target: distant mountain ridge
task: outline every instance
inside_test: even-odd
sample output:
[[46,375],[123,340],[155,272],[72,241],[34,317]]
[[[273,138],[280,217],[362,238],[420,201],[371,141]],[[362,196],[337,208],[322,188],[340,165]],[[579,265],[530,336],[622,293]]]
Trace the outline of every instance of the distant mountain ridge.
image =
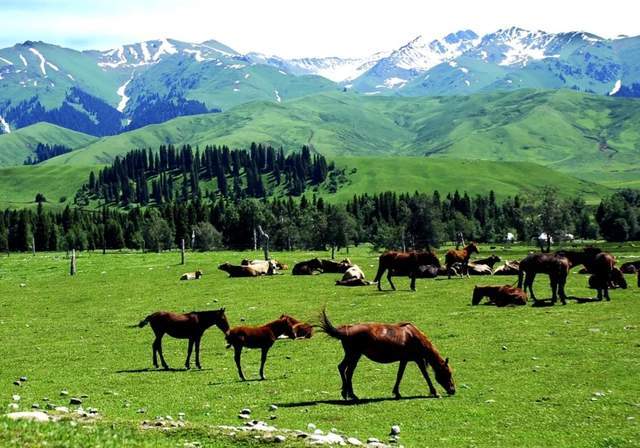
[[316,57],[289,59],[252,52],[243,54],[216,40],[192,43],[169,39],[160,39],[124,45],[107,51],[79,51],[42,42],[28,41],[0,50],[0,134],[43,121],[98,136],[111,135],[185,115],[222,111],[241,104],[261,100],[279,103],[307,95],[347,89],[366,95],[430,96],[459,95],[530,88],[547,89],[570,89],[602,95],[640,97],[640,36],[607,39],[585,32],[550,33],[511,27],[481,36],[470,30],[463,30],[432,40],[419,36],[393,51],[383,51],[361,58]]

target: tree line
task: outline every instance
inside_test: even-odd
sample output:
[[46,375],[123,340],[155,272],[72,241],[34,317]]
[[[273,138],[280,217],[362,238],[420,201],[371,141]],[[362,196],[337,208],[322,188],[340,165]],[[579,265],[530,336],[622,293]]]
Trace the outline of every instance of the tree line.
[[109,204],[124,206],[133,204],[146,205],[151,204],[158,205],[179,201],[213,199],[218,196],[240,198],[246,197],[261,198],[268,196],[277,188],[283,187],[282,193],[297,196],[303,193],[307,187],[321,184],[335,168],[334,163],[328,164],[324,156],[312,153],[308,146],[303,146],[301,151],[285,155],[282,148],[277,150],[270,146],[252,143],[249,150],[232,150],[225,146],[207,146],[202,150],[185,145],[179,148],[172,145],[161,145],[156,152],[150,148],[131,151],[122,157],[116,157],[112,164],[95,173],[91,172],[88,181],[76,195],[76,203],[87,205],[90,200],[103,200]]
[[380,249],[421,249],[437,246],[446,241],[453,241],[460,232],[468,239],[480,242],[502,242],[510,231],[520,240],[527,241],[545,231],[558,238],[570,232],[578,238],[592,239],[600,236],[612,241],[640,238],[639,212],[640,208],[640,195],[638,191],[624,190],[604,199],[598,207],[588,207],[580,197],[560,198],[554,189],[545,189],[535,194],[521,195],[498,200],[494,194],[470,196],[456,192],[442,196],[439,192],[427,193],[399,194],[391,192],[356,195],[345,204],[331,204],[315,196],[260,198],[218,196],[214,199],[164,202],[155,207],[133,207],[128,210],[106,207],[94,212],[68,206],[62,211],[45,210],[41,202],[36,209],[6,210],[0,214],[0,251],[28,251],[33,237],[37,250],[87,250],[128,248],[160,251],[178,247],[182,239],[191,248],[205,250],[226,248],[248,249],[257,247],[260,243],[256,229],[259,225],[269,236],[270,247],[276,250],[310,249],[319,250],[369,243]]
[[48,145],[50,144],[37,143],[35,150],[35,154],[32,156],[28,156],[23,163],[25,165],[34,165],[56,156],[67,153],[73,150],[69,147],[64,145],[58,144]]

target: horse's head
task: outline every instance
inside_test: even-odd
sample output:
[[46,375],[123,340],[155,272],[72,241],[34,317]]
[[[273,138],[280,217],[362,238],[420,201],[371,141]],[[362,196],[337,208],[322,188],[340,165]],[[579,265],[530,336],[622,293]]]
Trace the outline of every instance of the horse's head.
[[225,313],[225,307],[217,310],[203,311],[198,313],[201,323],[207,328],[215,324],[222,332],[226,334],[229,330],[230,326]]
[[242,259],[240,265],[245,266],[247,266],[251,264],[250,262],[251,261],[247,259],[243,259],[243,261]]
[[472,299],[472,305],[478,305],[482,299],[483,297],[483,293],[482,289],[478,286],[476,285],[474,288]]
[[198,269],[195,273],[196,280],[197,279],[198,279],[202,277],[203,273],[202,271]]
[[218,266],[218,269],[223,271],[228,272],[229,267],[231,266],[230,263],[226,262],[221,264]]
[[622,273],[620,269],[614,267],[611,273],[611,279],[614,285],[619,287],[623,289],[627,289],[628,285],[623,273]]
[[294,329],[294,325],[295,325],[294,321],[298,322],[290,316],[282,314],[278,321],[279,327],[279,331],[284,335],[291,339],[296,339],[296,334]]
[[340,263],[345,265],[352,266],[352,263],[350,259],[348,258],[344,258],[346,259],[343,259]]
[[500,257],[494,254],[493,254],[489,257],[492,262],[496,263],[501,261]]
[[446,360],[436,368],[434,369],[436,380],[446,391],[450,395],[454,395],[456,391],[455,384],[454,379],[453,381],[452,371],[449,365],[449,360],[447,357]]
[[466,247],[468,254],[479,253],[479,250],[477,244],[474,242],[472,242]]

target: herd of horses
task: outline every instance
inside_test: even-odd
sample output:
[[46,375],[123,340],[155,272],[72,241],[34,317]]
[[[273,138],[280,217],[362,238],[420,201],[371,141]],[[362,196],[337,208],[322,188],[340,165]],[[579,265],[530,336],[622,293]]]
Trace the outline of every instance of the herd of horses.
[[[188,339],[188,348],[185,366],[189,370],[192,351],[195,346],[195,365],[200,368],[200,342],[205,330],[216,325],[225,336],[227,348],[234,348],[234,358],[240,379],[246,380],[241,364],[242,349],[246,348],[261,349],[260,380],[265,379],[264,370],[269,350],[279,338],[295,339],[311,338],[315,328],[342,342],[344,357],[338,366],[342,384],[341,394],[344,400],[357,400],[352,383],[353,374],[362,355],[377,363],[400,363],[392,393],[396,398],[400,398],[399,388],[407,363],[415,362],[425,379],[432,397],[439,396],[429,375],[428,366],[434,371],[436,380],[450,396],[455,393],[455,385],[448,359],[444,359],[427,336],[412,323],[361,323],[350,325],[334,326],[323,308],[315,326],[285,314],[261,326],[244,326],[230,327],[223,307],[218,310],[195,312],[181,314],[161,311],[149,315],[133,327],[151,326],[155,336],[152,346],[154,368],[158,368],[158,356],[164,369],[169,369],[162,352],[162,338],[166,334],[175,338]],[[590,274],[588,285],[597,290],[598,300],[610,300],[609,289],[627,286],[623,273],[637,273],[640,288],[640,261],[624,263],[618,270],[614,256],[597,248],[588,247],[581,250],[563,250],[552,253],[531,253],[519,261],[508,261],[494,270],[494,265],[502,260],[495,255],[471,262],[471,255],[479,252],[477,245],[472,243],[460,250],[450,249],[445,256],[445,267],[441,266],[438,256],[434,251],[386,252],[380,255],[378,269],[373,282],[365,281],[363,271],[347,259],[340,261],[314,259],[296,264],[292,270],[292,275],[312,275],[322,273],[343,273],[343,278],[336,281],[336,285],[353,286],[364,286],[376,283],[380,291],[382,277],[387,272],[387,279],[394,290],[393,276],[410,277],[410,289],[415,291],[416,279],[456,274],[462,276],[471,274],[484,275],[487,270],[494,275],[518,275],[517,285],[474,286],[471,304],[478,305],[486,296],[488,303],[497,307],[526,305],[528,299],[527,290],[534,303],[540,303],[533,292],[533,283],[537,274],[548,274],[552,293],[551,304],[555,304],[559,298],[564,305],[567,299],[565,287],[569,270],[582,264],[584,273]],[[289,267],[274,260],[243,260],[240,265],[223,264],[218,267],[233,277],[255,277],[261,275],[274,275]],[[181,280],[200,279],[202,270],[182,275]]]

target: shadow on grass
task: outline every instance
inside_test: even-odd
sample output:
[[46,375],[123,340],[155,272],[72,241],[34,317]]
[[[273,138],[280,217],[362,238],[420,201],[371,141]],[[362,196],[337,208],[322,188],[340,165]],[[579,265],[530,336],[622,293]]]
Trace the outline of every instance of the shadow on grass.
[[398,399],[394,397],[388,397],[372,398],[353,400],[344,400],[334,399],[318,400],[284,403],[276,403],[277,406],[284,408],[291,408],[315,406],[321,404],[325,404],[339,406],[347,406],[362,405],[390,401],[403,401],[425,399],[432,399],[436,398],[429,395],[418,395],[414,396],[402,397]]
[[[569,300],[573,300],[577,302],[575,303],[581,304],[588,303],[601,302],[603,299],[585,297],[567,296],[566,299]],[[550,299],[537,299],[532,303],[532,307],[548,307],[553,306],[556,304]],[[557,303],[562,306],[560,302]]]
[[184,372],[188,372],[192,371],[195,372],[212,370],[214,369],[188,369],[184,368],[171,368],[167,369],[159,368],[151,368],[131,369],[127,369],[115,371],[115,373],[119,374],[134,373],[167,373]]
[[252,378],[244,380],[240,380],[239,378],[227,381],[208,382],[206,386],[216,386],[233,384],[254,383],[266,382],[289,379],[283,375],[282,375],[275,377],[266,377],[263,381],[259,378]]

